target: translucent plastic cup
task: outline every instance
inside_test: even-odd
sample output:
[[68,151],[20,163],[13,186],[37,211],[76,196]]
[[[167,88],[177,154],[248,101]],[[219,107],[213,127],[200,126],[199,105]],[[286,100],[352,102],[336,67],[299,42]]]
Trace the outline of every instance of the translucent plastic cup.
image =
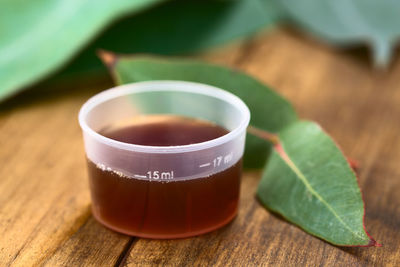
[[[244,149],[246,130],[250,117],[249,110],[242,100],[230,93],[212,86],[196,83],[177,81],[152,81],[123,85],[102,92],[89,99],[82,107],[79,114],[79,122],[82,129],[88,165],[93,215],[99,222],[116,231],[130,235],[148,238],[179,238],[197,235],[214,230],[230,222],[237,215],[241,172],[241,160]],[[129,120],[135,117],[151,114],[171,114],[207,120],[225,128],[229,133],[212,140],[194,144],[178,146],[149,146],[137,145],[116,141],[100,134],[103,129],[119,122]]]

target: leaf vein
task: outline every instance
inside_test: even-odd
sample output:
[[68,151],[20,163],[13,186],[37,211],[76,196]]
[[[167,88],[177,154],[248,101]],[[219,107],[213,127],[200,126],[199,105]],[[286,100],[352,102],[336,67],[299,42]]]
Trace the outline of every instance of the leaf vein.
[[276,151],[287,164],[296,175],[303,183],[308,191],[316,197],[319,201],[325,205],[328,209],[337,219],[341,224],[355,236],[356,236],[362,240],[365,238],[362,236],[357,232],[350,228],[348,224],[342,220],[342,219],[332,207],[326,201],[321,195],[316,192],[305,176],[292,160],[290,158],[286,152],[281,144],[277,144],[275,147]]

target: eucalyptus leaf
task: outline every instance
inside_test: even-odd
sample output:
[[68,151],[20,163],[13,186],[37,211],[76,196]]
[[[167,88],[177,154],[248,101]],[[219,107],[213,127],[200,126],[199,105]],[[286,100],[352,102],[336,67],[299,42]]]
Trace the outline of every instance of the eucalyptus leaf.
[[232,1],[210,0],[195,1],[191,0],[180,0],[178,1],[167,1],[150,9],[133,16],[128,17],[115,24],[101,35],[88,47],[63,71],[62,75],[66,75],[91,71],[104,70],[104,66],[96,56],[96,51],[100,48],[121,53],[148,53],[164,55],[170,55],[185,54],[203,50],[245,36],[252,34],[265,27],[274,23],[279,17],[276,7],[270,1],[267,5],[263,0],[239,0]]
[[[111,72],[118,84],[122,84],[150,80],[180,80],[204,83],[224,89],[240,97],[248,106],[252,114],[250,124],[256,127],[272,132],[277,132],[298,118],[291,104],[269,88],[253,78],[243,73],[220,66],[189,60],[178,60],[180,59],[169,60],[158,57],[134,56],[117,56],[107,53],[102,55],[105,61],[111,68]],[[249,168],[258,168],[264,166],[270,148],[270,144],[259,138],[249,134],[246,139],[246,148],[244,158],[245,166]]]
[[16,92],[26,86],[49,74],[61,66],[86,44],[106,25],[116,18],[143,9],[161,0],[115,0],[111,1],[103,0],[71,0],[65,1],[43,0],[30,1],[18,0],[3,0],[0,5],[0,100]]
[[273,0],[282,5],[283,9],[288,13],[288,17],[296,22],[306,29],[332,43],[342,45],[350,45],[356,43],[366,43],[372,48],[374,61],[378,67],[384,67],[389,63],[395,42],[399,40],[400,36],[400,1],[396,0],[304,0],[300,1],[296,0]]
[[261,167],[265,160],[270,148],[269,142],[274,144],[274,150],[269,159],[257,192],[258,198],[268,208],[281,214],[290,221],[298,225],[306,231],[335,245],[350,246],[381,246],[368,235],[363,224],[364,206],[355,175],[345,157],[333,141],[322,130],[316,123],[299,121],[292,107],[287,101],[259,82],[243,73],[219,66],[194,61],[145,56],[119,56],[109,52],[102,52],[101,57],[109,68],[116,82],[120,84],[151,80],[183,80],[204,83],[216,86],[231,92],[240,97],[248,106],[251,112],[251,119],[246,143],[245,160],[247,167]]
[[296,121],[279,133],[279,141],[276,145],[267,165],[258,188],[257,195],[261,202],[270,209],[281,214],[288,220],[298,225],[309,233],[336,245],[347,246],[381,246],[366,233],[363,222],[364,214],[364,205],[355,174],[340,150],[328,135],[315,123],[306,121]]

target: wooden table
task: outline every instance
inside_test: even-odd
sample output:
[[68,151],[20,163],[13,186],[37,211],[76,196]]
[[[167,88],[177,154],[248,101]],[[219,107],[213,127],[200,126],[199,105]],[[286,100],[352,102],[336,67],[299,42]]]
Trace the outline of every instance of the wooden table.
[[248,72],[278,91],[293,102],[301,117],[318,121],[339,142],[347,155],[360,161],[359,181],[366,201],[366,224],[369,231],[384,246],[380,248],[338,248],[311,236],[261,207],[253,195],[260,177],[260,172],[244,172],[239,215],[231,224],[215,232],[189,239],[162,241],[141,239],[122,235],[105,228],[93,219],[90,209],[90,200],[81,133],[77,121],[78,110],[88,97],[111,86],[112,82],[107,77],[38,86],[2,104],[0,112],[0,265],[27,266],[34,265],[61,266],[160,265],[180,266],[201,265],[239,266],[264,265],[300,266],[305,265],[391,265],[400,266],[400,61],[398,57],[387,72],[373,70],[366,50],[338,51],[287,29],[277,29],[269,34],[262,34],[248,40],[199,56],[206,60],[231,66]]

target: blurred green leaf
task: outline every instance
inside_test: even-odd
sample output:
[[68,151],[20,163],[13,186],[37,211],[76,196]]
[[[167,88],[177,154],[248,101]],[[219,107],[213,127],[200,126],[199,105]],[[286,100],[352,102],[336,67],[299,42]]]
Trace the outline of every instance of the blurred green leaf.
[[161,0],[115,0],[111,1],[99,0],[89,0],[85,1],[79,0],[38,0],[34,1],[16,0],[2,0],[0,6],[0,99],[10,95],[54,71],[74,55],[84,45],[107,24],[117,17],[142,9]]
[[[226,90],[238,96],[247,104],[251,112],[251,125],[271,132],[277,132],[284,127],[296,120],[297,116],[291,104],[272,90],[253,78],[243,73],[219,66],[188,60],[169,60],[157,57],[136,56],[132,57],[128,56],[121,56],[115,57],[111,54],[106,54],[102,56],[111,68],[111,72],[118,84],[136,82],[150,80],[182,80],[203,83],[215,86]],[[249,134],[246,139],[246,148],[244,158],[245,166],[249,168],[258,168],[264,166],[270,148],[270,144],[259,138]]]
[[85,46],[107,25],[116,18],[133,13],[158,2],[166,2],[143,13],[136,14],[119,22],[102,34],[73,61],[60,75],[68,77],[72,74],[101,70],[102,66],[94,52],[100,47],[124,53],[133,53],[148,52],[162,54],[180,54],[201,50],[239,37],[248,35],[275,21],[277,17],[276,7],[272,6],[267,9],[264,0],[215,0],[193,1],[187,0],[173,1],[151,0],[82,1],[78,0],[58,1],[40,0],[36,1],[12,0],[4,0],[0,5],[0,100],[49,75],[64,65]]
[[350,45],[358,43],[366,43],[371,47],[375,64],[379,67],[384,67],[389,63],[394,45],[400,39],[400,1],[396,0],[305,0],[301,1],[295,0],[273,0],[277,3],[281,4],[284,10],[288,13],[288,17],[306,29],[323,38],[329,42],[340,45]]
[[179,1],[169,1],[134,16],[129,17],[115,24],[97,39],[75,59],[61,75],[66,75],[83,72],[104,70],[103,65],[96,55],[96,50],[100,48],[121,53],[148,53],[166,55],[187,54],[225,43],[229,41],[255,33],[262,28],[275,22],[279,16],[276,6],[261,0],[239,0],[227,1],[205,0],[199,1],[181,0]]
[[336,245],[347,246],[380,246],[366,233],[363,221],[364,213],[364,205],[355,175],[343,154],[330,137],[316,123],[305,121],[297,121],[279,133],[279,140],[270,158],[259,185],[257,195],[261,202],[270,209],[281,214],[287,219],[303,228],[307,232]]

